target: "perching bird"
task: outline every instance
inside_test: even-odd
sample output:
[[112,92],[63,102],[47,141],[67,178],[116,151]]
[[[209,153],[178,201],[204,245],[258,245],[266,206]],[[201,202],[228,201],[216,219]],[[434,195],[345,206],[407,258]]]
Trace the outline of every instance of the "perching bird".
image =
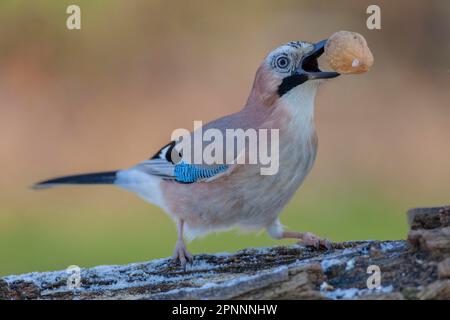
[[173,141],[162,148],[150,159],[142,162],[132,168],[115,171],[66,176],[37,183],[36,188],[68,184],[113,184],[136,193],[145,200],[162,208],[176,221],[178,229],[178,237],[173,256],[185,268],[187,261],[192,262],[193,258],[186,248],[183,235],[191,238],[211,232],[239,228],[245,230],[256,231],[264,229],[275,239],[290,238],[300,239],[306,245],[329,247],[329,242],[308,232],[304,233],[285,231],[279,220],[280,213],[302,183],[312,167],[316,156],[317,140],[314,123],[314,102],[320,79],[337,77],[340,73],[332,72],[322,72],[318,67],[317,59],[324,51],[326,40],[313,44],[301,41],[287,43],[277,48],[266,57],[257,71],[253,86],[246,104],[241,111],[218,119],[203,126],[203,130],[214,128],[223,132],[227,129],[279,129],[279,164],[278,173],[271,175],[260,175],[260,164],[192,164],[174,159],[179,141]]

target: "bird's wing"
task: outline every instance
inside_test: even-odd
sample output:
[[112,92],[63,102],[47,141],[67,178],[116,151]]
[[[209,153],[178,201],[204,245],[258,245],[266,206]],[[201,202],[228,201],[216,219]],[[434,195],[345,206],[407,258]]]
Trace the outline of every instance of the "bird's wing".
[[177,143],[173,141],[161,148],[153,157],[138,164],[135,168],[150,175],[159,177],[163,179],[175,181],[181,183],[210,182],[224,175],[230,174],[235,165],[221,164],[206,165],[204,164],[192,164],[174,159],[174,155],[178,152],[174,149]]
[[[173,141],[164,146],[150,159],[142,162],[136,166],[137,169],[154,176],[158,176],[164,179],[176,181],[182,183],[207,182],[215,180],[222,176],[231,174],[234,169],[238,166],[236,163],[242,163],[240,160],[246,156],[245,152],[235,149],[233,154],[234,158],[233,165],[224,158],[221,164],[190,164],[179,160],[183,157],[178,152],[176,146],[179,146],[180,141]],[[257,128],[264,120],[266,116],[263,111],[256,114],[249,109],[244,109],[239,112],[217,119],[204,125],[201,130],[215,129],[220,131],[226,139],[226,129],[240,129]],[[190,139],[194,139],[192,131]],[[227,144],[225,140],[223,147],[225,148]],[[225,157],[226,151],[224,148],[223,154]],[[203,141],[203,147],[205,147],[205,142]]]

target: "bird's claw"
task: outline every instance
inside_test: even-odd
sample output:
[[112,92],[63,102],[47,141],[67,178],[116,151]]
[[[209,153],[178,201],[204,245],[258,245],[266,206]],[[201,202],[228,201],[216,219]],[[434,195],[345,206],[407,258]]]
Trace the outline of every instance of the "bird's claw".
[[178,263],[178,261],[185,272],[187,263],[193,263],[193,256],[187,249],[183,241],[178,241],[175,247],[172,257],[173,260]]
[[323,247],[328,250],[332,249],[332,245],[330,241],[328,239],[324,239],[320,238],[313,234],[309,232],[305,232],[307,233],[304,233],[302,239],[302,243],[306,245],[307,246],[311,246],[315,248],[316,249],[320,249],[318,248]]

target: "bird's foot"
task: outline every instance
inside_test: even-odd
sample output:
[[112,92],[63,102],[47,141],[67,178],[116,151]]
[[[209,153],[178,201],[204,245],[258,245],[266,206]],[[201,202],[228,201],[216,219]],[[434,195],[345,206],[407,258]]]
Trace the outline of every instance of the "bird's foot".
[[311,246],[317,249],[321,247],[323,247],[329,250],[333,248],[332,247],[331,242],[327,239],[320,238],[315,235],[314,234],[309,232],[304,232],[306,233],[302,233],[301,242],[302,243],[307,246]]
[[191,263],[192,265],[193,261],[193,257],[191,253],[187,250],[186,246],[183,241],[179,240],[178,240],[176,244],[172,258],[175,262],[179,262],[185,272],[186,270],[186,266],[187,262]]

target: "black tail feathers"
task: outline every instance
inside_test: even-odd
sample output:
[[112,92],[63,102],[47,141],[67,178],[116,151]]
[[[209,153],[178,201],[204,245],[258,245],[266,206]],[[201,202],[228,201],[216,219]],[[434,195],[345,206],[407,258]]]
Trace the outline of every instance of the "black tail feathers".
[[75,175],[60,177],[48,180],[42,181],[33,185],[32,189],[39,189],[46,188],[59,185],[72,184],[114,184],[116,179],[116,175],[117,171],[110,171],[108,172],[102,172],[83,174]]

